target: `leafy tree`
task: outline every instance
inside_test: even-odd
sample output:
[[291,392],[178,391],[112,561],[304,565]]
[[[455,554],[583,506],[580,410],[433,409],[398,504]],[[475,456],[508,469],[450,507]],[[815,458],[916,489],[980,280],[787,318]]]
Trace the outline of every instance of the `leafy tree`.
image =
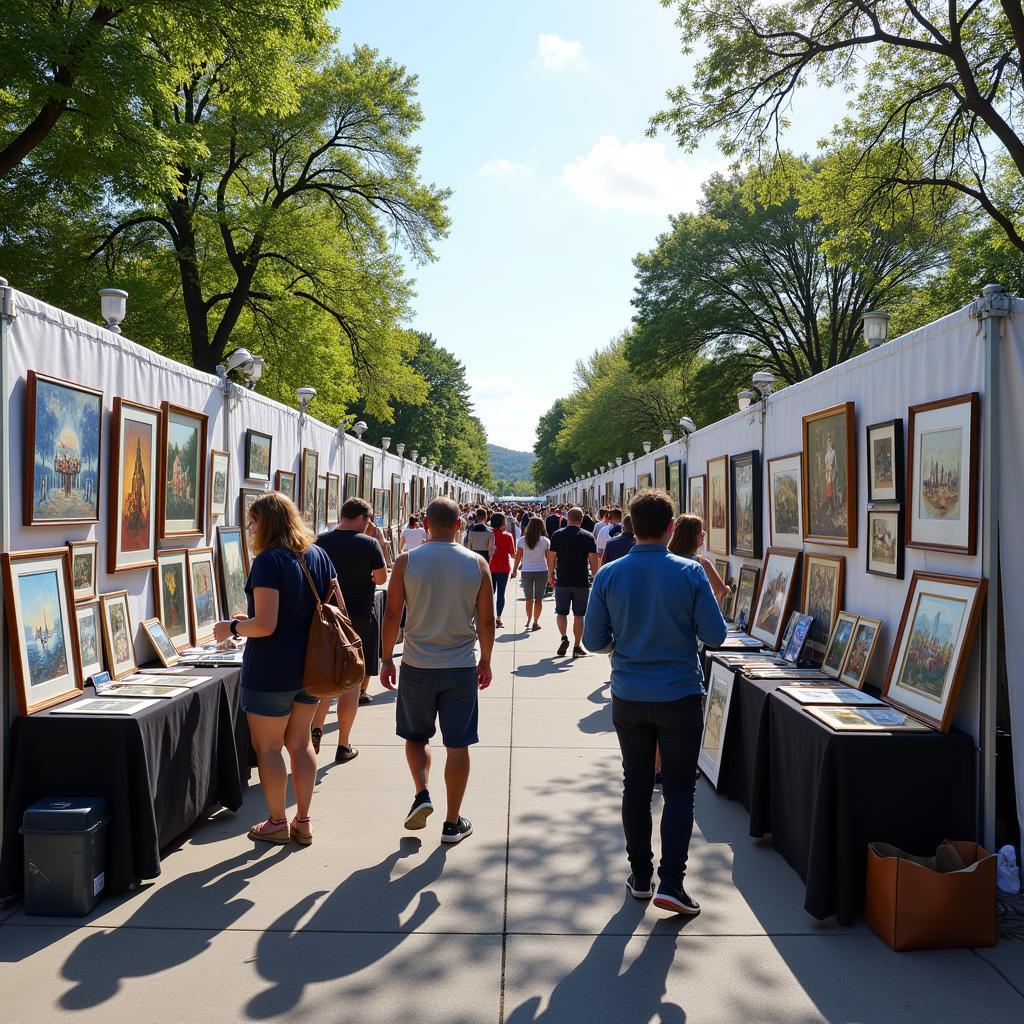
[[558,450],[558,437],[564,425],[568,410],[567,401],[561,398],[556,400],[548,411],[542,415],[538,423],[534,448],[535,458],[532,468],[532,475],[536,490],[541,491],[554,486],[573,475],[572,460]]

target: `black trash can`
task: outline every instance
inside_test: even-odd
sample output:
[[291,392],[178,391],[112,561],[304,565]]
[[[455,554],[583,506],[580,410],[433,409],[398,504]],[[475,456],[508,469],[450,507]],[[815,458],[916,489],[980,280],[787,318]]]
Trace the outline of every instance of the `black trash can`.
[[108,816],[106,800],[101,797],[45,798],[25,810],[20,831],[24,839],[24,893],[26,913],[30,915],[81,916],[88,914],[100,899],[106,882],[104,873]]

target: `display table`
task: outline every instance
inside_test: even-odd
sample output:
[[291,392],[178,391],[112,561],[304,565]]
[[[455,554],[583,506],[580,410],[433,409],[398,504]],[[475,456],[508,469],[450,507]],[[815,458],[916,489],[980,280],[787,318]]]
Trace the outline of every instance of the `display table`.
[[[245,716],[239,709],[239,668],[195,669],[193,674],[212,677],[178,697],[160,700],[133,716],[70,716],[42,712],[15,720],[12,735],[13,749],[0,870],[0,898],[20,893],[23,887],[23,844],[19,829],[25,808],[43,797],[106,796],[110,813],[107,841],[106,883],[108,892],[124,892],[139,879],[160,875],[160,850],[193,825],[208,810],[219,805],[234,810],[240,807],[250,771],[250,742]],[[83,695],[94,696],[91,687]]]

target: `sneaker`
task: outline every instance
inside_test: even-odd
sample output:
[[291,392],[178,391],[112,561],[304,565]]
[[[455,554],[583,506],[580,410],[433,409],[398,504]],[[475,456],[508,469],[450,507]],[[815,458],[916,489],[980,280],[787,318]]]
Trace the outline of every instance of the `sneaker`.
[[406,829],[414,830],[423,829],[429,816],[434,812],[428,790],[424,790],[417,794],[404,824]]
[[498,628],[504,628],[502,622],[500,618],[497,618],[495,624],[497,629]]
[[587,652],[580,646],[574,646],[573,651],[572,657],[575,661],[575,659],[588,656],[588,652]]
[[540,630],[541,628],[539,624],[535,622],[530,629],[534,632]]
[[674,887],[663,882],[659,885],[657,893],[654,897],[654,905],[662,909],[688,916],[697,916],[701,910],[700,905],[687,894],[682,886]]
[[358,705],[361,706],[369,705],[373,703],[373,697],[364,691],[360,693],[358,701]]
[[335,757],[335,763],[347,763],[357,757],[359,752],[357,748],[341,745],[339,744]]
[[644,900],[651,899],[654,894],[652,880],[649,878],[639,878],[635,873],[631,873],[626,880],[626,886],[631,895],[636,898]]
[[311,727],[311,740],[315,753],[319,754],[323,733],[323,729],[315,727]]
[[563,636],[557,650],[557,656],[564,657],[568,651],[570,642],[566,636]]
[[446,821],[443,826],[441,837],[441,842],[448,844],[455,844],[459,843],[473,833],[473,827],[471,822],[461,815],[456,823]]

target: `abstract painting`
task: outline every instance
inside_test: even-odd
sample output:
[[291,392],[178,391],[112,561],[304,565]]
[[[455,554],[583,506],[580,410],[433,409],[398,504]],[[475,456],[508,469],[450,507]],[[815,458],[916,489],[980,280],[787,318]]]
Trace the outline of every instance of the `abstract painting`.
[[157,527],[158,461],[161,415],[157,409],[114,397],[111,438],[111,464],[108,551],[108,571],[112,573],[154,565]]
[[805,539],[856,547],[857,525],[856,502],[856,455],[854,402],[847,403],[803,417],[803,527]]

